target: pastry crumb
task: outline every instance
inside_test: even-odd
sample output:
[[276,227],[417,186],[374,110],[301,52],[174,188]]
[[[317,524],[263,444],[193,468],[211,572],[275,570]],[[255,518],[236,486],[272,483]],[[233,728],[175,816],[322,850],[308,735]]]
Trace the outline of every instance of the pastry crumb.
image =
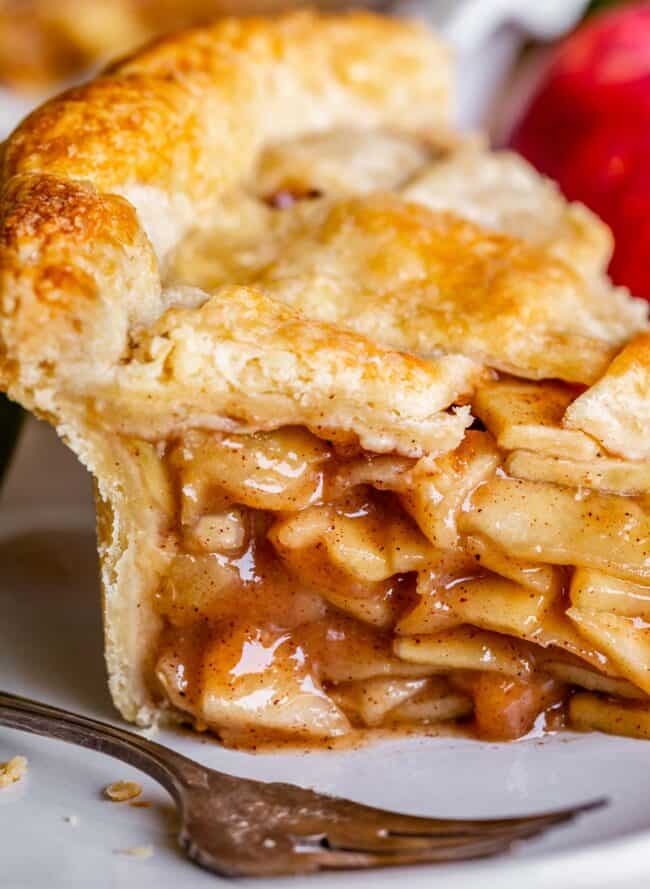
[[136,798],[142,793],[142,789],[137,781],[115,781],[104,788],[104,795],[108,797],[113,803],[123,803]]
[[157,721],[153,721],[150,725],[140,729],[138,729],[138,734],[147,739],[151,739],[155,737],[159,732],[159,726]]
[[22,779],[27,773],[28,760],[23,756],[17,755],[7,762],[0,765],[0,788],[5,788]]
[[78,826],[80,820],[78,816],[74,814],[70,815],[63,816],[64,821],[74,827]]
[[145,845],[143,846],[139,846],[115,850],[115,854],[118,854],[136,858],[145,859],[151,858],[153,855],[153,847],[150,845]]

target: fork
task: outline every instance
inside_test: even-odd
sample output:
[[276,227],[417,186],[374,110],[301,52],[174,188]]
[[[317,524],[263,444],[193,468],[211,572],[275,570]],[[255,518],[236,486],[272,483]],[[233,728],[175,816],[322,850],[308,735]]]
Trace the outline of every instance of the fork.
[[176,803],[181,823],[179,843],[190,859],[202,867],[225,876],[264,876],[307,873],[325,869],[370,868],[419,863],[448,862],[489,856],[504,852],[516,841],[534,837],[549,828],[569,821],[577,815],[604,805],[603,799],[558,811],[526,817],[483,820],[426,818],[394,813],[315,792],[285,783],[270,783],[240,778],[212,770],[140,735],[106,723],[0,691],[0,725],[66,741],[114,756],[150,775],[170,793]]

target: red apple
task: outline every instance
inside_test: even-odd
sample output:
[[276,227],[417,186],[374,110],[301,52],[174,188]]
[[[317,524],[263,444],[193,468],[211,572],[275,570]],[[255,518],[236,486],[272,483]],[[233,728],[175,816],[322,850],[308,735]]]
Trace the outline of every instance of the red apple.
[[557,180],[567,197],[584,201],[610,225],[615,235],[616,247],[610,270],[615,282],[627,285],[633,292],[650,300],[650,271],[646,258],[650,253],[650,174],[647,169],[650,145],[650,1],[622,7],[596,17],[585,24],[559,45],[527,110],[511,135],[511,144],[543,172]]

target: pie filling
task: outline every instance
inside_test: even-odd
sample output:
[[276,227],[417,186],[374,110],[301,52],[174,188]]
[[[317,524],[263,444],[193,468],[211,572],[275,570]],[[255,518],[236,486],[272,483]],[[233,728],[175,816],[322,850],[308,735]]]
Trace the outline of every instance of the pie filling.
[[[155,464],[153,508],[162,512],[151,599],[161,629],[147,658],[150,696],[199,728],[212,730],[227,744],[251,747],[281,740],[327,744],[377,729],[433,731],[440,724],[460,724],[484,739],[516,739],[544,726],[568,725],[650,737],[650,462],[633,462],[605,452],[595,439],[562,423],[567,408],[610,361],[612,348],[599,337],[618,323],[614,294],[598,297],[608,240],[599,229],[512,156],[495,156],[486,181],[475,171],[486,169],[478,149],[458,152],[389,134],[334,132],[285,143],[265,153],[250,189],[223,198],[216,218],[181,241],[165,262],[166,286],[190,285],[197,300],[226,283],[255,284],[280,303],[408,352],[468,351],[487,365],[534,378],[562,376],[581,385],[492,374],[470,399],[475,423],[454,452],[418,459],[366,451],[353,434],[285,426],[272,431],[232,434],[197,428],[139,451]],[[523,217],[534,219],[527,239],[560,257],[585,245],[585,274],[595,282],[580,296],[565,265],[554,269],[558,279],[539,295],[547,254],[531,253],[512,281],[489,278],[502,294],[482,293],[488,272],[456,280],[444,270],[469,267],[466,256],[511,249],[509,239],[474,243],[484,235],[380,193],[412,189],[417,202],[473,214],[488,229],[519,235]],[[562,308],[556,294],[590,300],[587,319],[554,318]],[[441,293],[438,308],[412,301],[425,288]],[[530,313],[541,326],[528,342],[518,333]],[[544,202],[548,231],[525,209]],[[515,241],[506,264],[521,261],[523,245]],[[627,315],[617,336],[626,339],[634,325]],[[535,313],[541,303],[551,318],[547,329]],[[419,341],[417,306],[428,324]],[[510,184],[515,166],[521,193]]]
[[481,420],[453,453],[418,460],[364,452],[352,438],[328,442],[299,426],[245,435],[194,430],[157,448],[172,495],[170,513],[160,525],[165,568],[152,595],[162,626],[151,672],[152,691],[199,727],[211,729],[227,743],[248,746],[283,739],[326,743],[359,730],[461,722],[483,739],[515,739],[548,722],[642,734],[650,731],[650,525],[646,496],[650,466],[603,455],[592,438],[560,427],[559,418],[577,391],[560,383],[529,383],[505,377],[480,389],[472,410]]

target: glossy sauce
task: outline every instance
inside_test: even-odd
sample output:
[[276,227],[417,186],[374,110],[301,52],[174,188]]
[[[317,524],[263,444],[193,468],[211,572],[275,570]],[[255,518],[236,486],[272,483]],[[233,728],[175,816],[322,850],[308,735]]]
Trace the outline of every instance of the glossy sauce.
[[[159,647],[156,687],[199,728],[211,728],[227,743],[248,747],[284,743],[335,745],[370,730],[355,712],[337,707],[338,689],[358,688],[383,676],[400,683],[430,676],[440,668],[401,659],[392,652],[396,624],[400,633],[437,632],[462,624],[458,589],[469,580],[493,576],[479,558],[530,585],[531,610],[544,602],[540,589],[566,588],[570,575],[551,573],[542,565],[493,554],[479,535],[473,551],[441,551],[426,537],[408,512],[418,512],[408,488],[418,476],[415,461],[362,454],[352,441],[335,447],[303,429],[288,429],[245,436],[193,432],[167,451],[166,464],[181,504],[174,559],[154,596],[156,611],[166,620]],[[543,661],[551,651],[557,659],[578,655],[605,673],[615,673],[608,658],[583,640],[565,614],[566,591],[518,643],[532,667],[529,678],[515,678],[496,672],[478,672],[452,668],[445,671],[456,694],[470,699],[474,717],[461,722],[486,739],[516,739],[535,729],[540,712],[556,712],[569,693],[569,686],[543,673]],[[446,472],[440,501],[457,502],[463,524],[446,541],[466,532],[486,534],[485,523],[471,524],[484,508],[486,484],[498,484],[503,470],[490,477],[494,446],[487,432],[469,435],[464,457],[456,457],[461,485],[466,483],[465,464],[479,465],[476,493],[453,487],[454,472]],[[430,536],[453,527],[443,513],[442,525],[430,512],[423,520]],[[405,713],[437,712],[434,699],[416,705],[417,695]],[[401,733],[388,712],[381,726]],[[429,587],[433,592],[431,619],[425,612]],[[425,720],[418,729],[432,731]]]

